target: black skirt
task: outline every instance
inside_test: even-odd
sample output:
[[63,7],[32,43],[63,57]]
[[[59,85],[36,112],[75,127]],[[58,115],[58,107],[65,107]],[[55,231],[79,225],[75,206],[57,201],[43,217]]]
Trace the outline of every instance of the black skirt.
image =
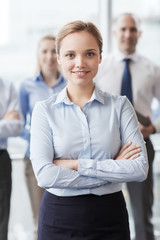
[[101,196],[93,195],[86,195],[70,197],[62,197],[56,196],[46,191],[45,190],[43,197],[40,209],[39,217],[38,232],[38,240],[130,240],[130,235],[128,219],[128,215],[124,198],[122,191],[118,192]]

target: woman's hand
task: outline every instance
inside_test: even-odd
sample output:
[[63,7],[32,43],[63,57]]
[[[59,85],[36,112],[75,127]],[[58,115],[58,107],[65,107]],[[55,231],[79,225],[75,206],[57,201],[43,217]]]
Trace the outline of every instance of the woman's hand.
[[3,119],[8,120],[19,120],[20,118],[18,112],[15,110],[11,110],[7,112],[3,118]]
[[131,146],[132,142],[130,141],[126,143],[120,150],[120,151],[117,156],[115,160],[126,159],[133,159],[137,158],[140,154],[139,153],[141,150],[139,145],[135,145]]
[[57,166],[65,168],[68,168],[74,170],[78,170],[78,160],[76,159],[55,159],[57,160],[53,160],[53,163]]

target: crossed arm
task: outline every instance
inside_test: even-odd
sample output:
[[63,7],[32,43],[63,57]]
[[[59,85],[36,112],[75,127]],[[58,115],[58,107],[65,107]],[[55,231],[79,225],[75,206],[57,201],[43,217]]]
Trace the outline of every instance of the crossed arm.
[[8,120],[19,120],[20,118],[20,117],[17,111],[15,110],[11,110],[9,111],[4,115],[3,119]]
[[22,130],[23,124],[23,120],[22,120],[20,115],[19,112],[13,109],[6,112],[6,113],[0,121],[0,137],[1,139],[5,138],[18,136]]
[[[133,160],[138,157],[141,150],[139,145],[135,145],[131,146],[132,142],[130,141],[129,141],[121,148],[115,160],[128,159]],[[57,160],[53,160],[53,163],[58,166],[60,167],[67,168],[78,171],[78,159],[55,159]]]

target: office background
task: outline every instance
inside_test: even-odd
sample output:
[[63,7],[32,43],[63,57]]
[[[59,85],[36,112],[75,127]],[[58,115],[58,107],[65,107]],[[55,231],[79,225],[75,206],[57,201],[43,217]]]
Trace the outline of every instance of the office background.
[[[112,34],[112,23],[118,14],[125,12],[131,12],[137,14],[142,21],[141,28],[143,32],[138,45],[138,51],[159,65],[160,65],[160,0],[81,0],[6,0],[0,0],[0,77],[7,78],[15,82],[16,86],[25,78],[33,75],[36,67],[36,49],[37,43],[40,37],[45,34],[50,33],[56,34],[65,23],[75,20],[93,21],[101,31],[104,41],[104,45],[103,54],[105,55],[115,49],[115,43]],[[24,172],[22,159],[26,145],[22,139],[18,138],[11,138],[9,142],[9,150],[13,159],[13,180],[12,203],[9,232],[9,240],[32,240],[33,236],[32,222],[28,219],[31,219],[31,210],[24,179]],[[155,192],[154,219],[156,235],[158,240],[160,239],[160,210],[160,194],[158,190],[158,186],[160,181],[160,137],[157,133],[153,138],[154,146],[156,150],[156,157],[154,165],[155,181]],[[153,110],[159,106],[156,100],[153,104]],[[134,236],[134,231],[132,227],[132,236]],[[133,225],[131,218],[131,226]]]
[[140,0],[78,0],[33,0],[0,0],[0,31],[1,35],[0,40],[0,75],[11,79],[17,82],[28,76],[32,75],[35,69],[35,62],[36,46],[37,42],[42,35],[48,33],[56,34],[63,24],[74,20],[81,19],[87,21],[92,21],[100,28],[104,41],[104,54],[106,54],[114,49],[114,40],[112,36],[112,20],[119,14],[123,12],[132,12],[137,14],[142,21],[142,26],[143,33],[138,46],[138,50],[147,57],[148,57],[158,64],[160,63],[160,53],[159,49],[160,35],[160,4],[159,0]]

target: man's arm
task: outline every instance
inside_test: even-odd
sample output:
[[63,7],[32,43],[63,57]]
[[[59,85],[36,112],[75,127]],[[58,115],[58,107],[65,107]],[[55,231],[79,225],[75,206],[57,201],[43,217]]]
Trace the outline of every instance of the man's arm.
[[10,94],[9,100],[8,107],[6,110],[6,112],[2,119],[0,121],[0,137],[1,139],[10,137],[17,136],[21,133],[23,126],[23,119],[20,112],[19,107],[19,105],[18,96],[14,87],[12,83],[10,90],[9,94]]

